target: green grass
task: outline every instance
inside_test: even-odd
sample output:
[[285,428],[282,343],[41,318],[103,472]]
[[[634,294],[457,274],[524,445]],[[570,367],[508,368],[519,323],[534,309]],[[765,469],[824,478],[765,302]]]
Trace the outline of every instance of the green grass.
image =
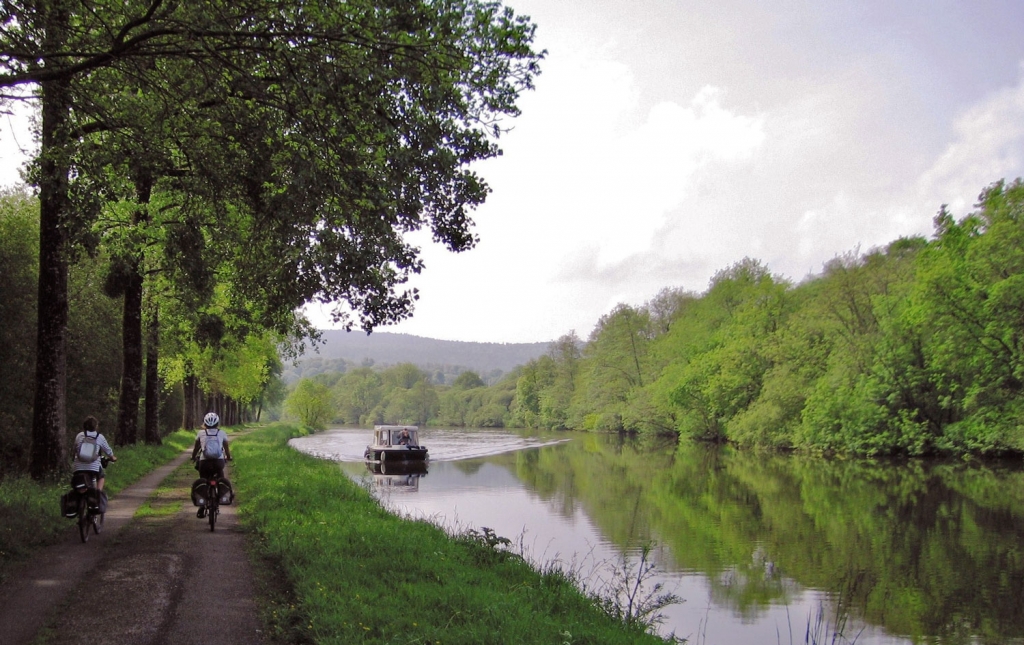
[[[25,558],[37,548],[56,542],[61,534],[72,524],[60,514],[59,498],[69,487],[66,481],[39,483],[25,476],[0,479],[0,581],[4,578],[12,564]],[[179,431],[164,438],[161,446],[138,445],[114,448],[119,461],[107,465],[105,490],[112,496],[157,467],[164,464],[191,445],[194,439],[194,433]]]
[[238,438],[233,446],[233,478],[243,524],[251,533],[257,561],[266,567],[262,580],[280,584],[265,607],[271,633],[279,642],[329,644],[374,643],[416,643],[437,645],[531,643],[572,644],[662,643],[660,639],[612,619],[558,571],[542,574],[518,556],[498,549],[479,536],[453,537],[430,523],[403,519],[389,514],[364,490],[342,473],[336,464],[308,457],[286,447],[287,440],[300,432],[291,426],[275,425]]
[[195,472],[191,461],[186,461],[159,486],[153,492],[150,497],[141,504],[134,514],[134,518],[151,517],[163,517],[172,516],[180,511],[183,507],[186,499],[189,499],[190,489],[189,484],[194,478]]

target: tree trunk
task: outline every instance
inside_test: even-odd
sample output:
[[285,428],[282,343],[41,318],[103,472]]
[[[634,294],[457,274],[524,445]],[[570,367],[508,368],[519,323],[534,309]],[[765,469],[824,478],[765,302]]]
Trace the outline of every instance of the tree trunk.
[[[139,407],[142,380],[143,362],[142,310],[144,281],[142,273],[143,265],[141,252],[134,252],[130,262],[130,268],[124,294],[122,331],[123,357],[118,417],[117,440],[122,446],[137,443]],[[134,219],[135,226],[141,225],[148,219],[146,210],[151,194],[152,182],[144,171],[136,175],[136,189],[138,204]]]
[[[41,103],[42,111],[39,190],[40,210],[40,237],[38,297],[37,346],[30,472],[33,478],[40,480],[53,475],[66,465],[66,402],[68,291],[68,237],[66,224],[69,165],[68,153],[72,139],[69,130],[69,91],[65,81],[56,80],[41,83]],[[62,6],[52,7],[48,21],[46,51],[51,51],[64,40],[67,18]]]
[[187,430],[195,429],[198,425],[199,415],[199,397],[200,393],[198,387],[197,379],[194,375],[190,374],[185,377],[183,384],[183,404],[182,427]]
[[140,263],[135,259],[125,288],[122,331],[123,356],[117,428],[117,441],[119,445],[130,445],[136,443],[137,438],[139,403],[141,388],[143,360],[142,353],[142,307],[143,281],[140,271]]
[[158,367],[159,351],[159,324],[157,307],[153,305],[153,309],[149,324],[146,352],[145,410],[145,439],[147,444],[160,445],[161,441],[159,426],[159,414],[160,392]]

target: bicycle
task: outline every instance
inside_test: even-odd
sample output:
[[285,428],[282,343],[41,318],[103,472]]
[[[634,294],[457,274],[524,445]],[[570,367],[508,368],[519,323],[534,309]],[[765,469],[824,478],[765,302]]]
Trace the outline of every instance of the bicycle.
[[[77,513],[79,534],[82,542],[87,542],[91,532],[98,535],[101,531],[104,523],[105,514],[103,507],[102,491],[97,489],[98,473],[86,471],[79,471],[72,474],[71,486],[77,497]],[[108,462],[105,458],[101,460],[101,466],[106,467]]]
[[210,530],[214,532],[219,512],[219,507],[222,503],[231,504],[233,495],[229,485],[215,474],[199,478],[194,486],[193,493],[193,500],[201,509],[197,517],[208,519]]

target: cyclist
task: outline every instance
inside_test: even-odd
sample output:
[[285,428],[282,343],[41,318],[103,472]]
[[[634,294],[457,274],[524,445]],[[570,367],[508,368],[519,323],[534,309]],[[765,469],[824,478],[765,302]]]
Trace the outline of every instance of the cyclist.
[[[200,478],[208,478],[214,475],[230,489],[230,483],[224,476],[224,468],[226,461],[231,459],[229,441],[225,432],[219,427],[220,417],[214,412],[209,412],[204,417],[202,429],[198,431],[192,454],[192,460],[198,460],[197,467]],[[205,514],[205,507],[201,506],[197,512],[197,517],[203,518]]]
[[92,416],[88,416],[83,423],[83,431],[77,434],[74,443],[74,453],[73,472],[83,471],[97,474],[97,487],[99,491],[103,491],[105,480],[105,472],[100,459],[101,451],[112,461],[118,461],[104,435],[98,431],[98,420]]

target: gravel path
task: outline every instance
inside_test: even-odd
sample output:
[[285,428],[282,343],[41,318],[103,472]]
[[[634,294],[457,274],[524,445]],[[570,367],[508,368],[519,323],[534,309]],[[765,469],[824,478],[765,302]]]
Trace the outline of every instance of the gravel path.
[[[210,532],[208,522],[196,518],[189,496],[189,487],[196,474],[189,466],[178,468],[188,460],[186,453],[110,499],[103,532],[83,545],[70,521],[66,541],[43,550],[11,576],[0,592],[0,645],[63,644],[116,645],[130,644],[183,645],[205,643],[258,645],[264,641],[254,598],[255,587],[234,505],[222,507],[215,532]],[[136,510],[150,497],[152,512],[133,520]]]

